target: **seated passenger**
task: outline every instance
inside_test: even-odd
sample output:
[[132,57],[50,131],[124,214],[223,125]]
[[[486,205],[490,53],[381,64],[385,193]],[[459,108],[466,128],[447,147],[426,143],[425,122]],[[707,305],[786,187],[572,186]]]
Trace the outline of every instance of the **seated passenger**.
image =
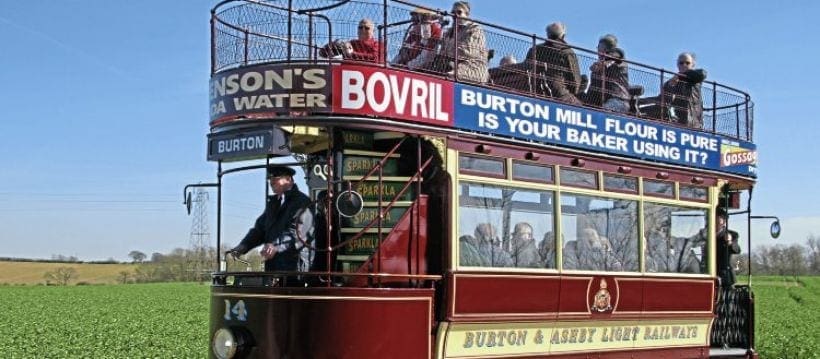
[[541,259],[542,263],[544,263],[546,268],[556,268],[555,264],[556,258],[556,254],[555,250],[556,246],[554,233],[552,231],[548,231],[544,236],[542,241],[538,247],[538,252]]
[[405,35],[402,46],[397,55],[392,59],[393,64],[406,66],[411,69],[415,69],[430,62],[435,55],[435,51],[442,35],[442,30],[438,14],[429,10],[421,8],[417,8],[411,12],[411,18],[412,22]]
[[621,264],[612,256],[611,247],[608,240],[599,236],[597,231],[592,228],[585,228],[579,234],[577,241],[573,247],[568,243],[564,250],[564,269],[591,270],[621,270]]
[[532,226],[528,223],[524,222],[519,222],[514,227],[514,231],[512,235],[510,246],[510,251],[512,262],[515,267],[539,268],[543,267],[541,259],[534,239]]
[[629,112],[629,102],[630,98],[629,91],[628,69],[626,64],[622,61],[625,57],[624,51],[617,47],[617,38],[610,34],[600,38],[597,49],[600,58],[590,66],[591,77],[590,85],[583,102],[593,106],[599,106],[614,112],[625,113]]
[[500,60],[500,66],[508,66],[517,64],[518,62],[514,55],[510,54],[509,54],[505,56]]
[[374,37],[375,26],[371,20],[365,18],[358,23],[358,38],[348,42],[338,41],[333,42],[320,49],[320,56],[331,58],[340,56],[346,59],[373,62],[383,62],[384,45]]
[[577,97],[582,92],[582,79],[576,54],[565,42],[566,29],[563,23],[556,22],[551,24],[546,28],[548,41],[530,49],[526,56],[527,61],[537,61],[538,73],[544,77],[553,97],[558,98],[564,102],[575,105],[581,104]]
[[528,70],[519,66],[517,60],[514,55],[508,54],[501,59],[498,67],[489,69],[490,81],[498,87],[502,87],[517,90],[524,92],[530,92],[530,78],[528,74]]
[[478,244],[478,249],[484,265],[494,267],[513,267],[513,262],[509,254],[501,248],[501,244],[496,234],[497,233],[495,227],[489,223],[481,223],[475,228],[474,235]]
[[453,4],[452,12],[456,17],[456,24],[447,29],[442,39],[441,47],[434,61],[425,68],[440,73],[453,73],[457,80],[484,83],[489,82],[488,61],[488,53],[483,29],[477,24],[469,20],[470,12],[470,4],[466,1],[458,1]]
[[479,244],[476,238],[470,235],[464,235],[459,238],[459,264],[462,266],[485,266],[487,265],[479,250]]
[[651,272],[672,273],[700,273],[701,267],[701,262],[698,256],[703,256],[700,252],[706,243],[705,231],[693,237],[674,237],[669,234],[667,230],[649,232],[646,244],[647,248],[646,265],[647,271]]

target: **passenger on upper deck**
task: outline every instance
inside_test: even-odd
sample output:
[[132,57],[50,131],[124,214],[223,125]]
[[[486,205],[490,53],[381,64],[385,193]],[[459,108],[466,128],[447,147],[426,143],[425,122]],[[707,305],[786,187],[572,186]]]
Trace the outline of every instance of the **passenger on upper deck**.
[[600,38],[597,49],[600,58],[590,66],[591,77],[590,86],[583,101],[588,105],[599,106],[614,112],[625,113],[629,112],[629,84],[627,64],[622,61],[625,57],[624,51],[617,47],[618,41],[615,35],[607,34]]
[[485,83],[489,81],[488,62],[488,51],[486,47],[486,41],[483,29],[476,23],[468,19],[471,10],[468,1],[457,1],[453,4],[452,12],[456,17],[456,24],[447,29],[442,39],[442,45],[434,61],[428,66],[429,70],[441,73],[449,73],[454,72],[458,80]]
[[336,41],[331,43],[320,49],[320,56],[325,57],[332,57],[340,55],[345,59],[374,62],[383,62],[384,45],[374,37],[374,23],[369,19],[365,18],[360,21],[357,28],[358,34],[358,38],[347,42],[342,42]]
[[510,54],[509,54],[505,56],[500,60],[500,66],[508,66],[517,64],[518,62],[514,55]]
[[565,40],[566,28],[563,23],[556,22],[546,26],[548,41],[528,50],[526,61],[537,61],[538,73],[546,77],[546,81],[552,96],[558,98],[563,101],[575,105],[582,105],[577,97],[582,89],[582,79],[576,55],[572,48],[568,46]]
[[664,84],[663,89],[665,96],[665,103],[671,111],[667,112],[671,121],[675,121],[681,124],[698,129],[703,127],[702,119],[703,111],[701,88],[701,84],[706,78],[706,71],[702,69],[695,69],[695,54],[688,52],[684,52],[679,55],[677,59],[678,74]]
[[402,46],[397,55],[393,58],[392,63],[398,65],[404,65],[411,69],[415,69],[430,62],[435,55],[435,51],[442,36],[442,30],[438,14],[429,10],[422,8],[416,8],[411,13],[411,24],[406,32]]

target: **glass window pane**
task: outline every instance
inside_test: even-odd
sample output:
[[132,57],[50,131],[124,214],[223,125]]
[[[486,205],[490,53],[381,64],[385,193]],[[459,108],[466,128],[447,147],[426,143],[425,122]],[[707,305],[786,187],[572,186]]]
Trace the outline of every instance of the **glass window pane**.
[[626,177],[610,175],[604,174],[604,190],[627,192],[636,193],[638,189],[638,183],[637,178],[631,177]]
[[[461,182],[459,188],[459,262],[461,266],[537,268],[555,268],[555,245],[552,239],[554,194],[550,191],[537,191],[510,187],[494,186],[475,183]],[[550,239],[545,243],[544,238]]]
[[646,272],[669,273],[707,273],[707,232],[705,228],[707,221],[707,211],[703,209],[697,209],[644,202],[644,224],[646,241],[645,260]]
[[680,185],[680,197],[683,199],[691,199],[699,201],[707,201],[707,188],[705,187],[686,185]]
[[651,195],[666,197],[674,197],[674,183],[670,182],[650,180],[644,180],[644,194]]
[[504,168],[505,168],[503,159],[489,158],[460,155],[459,158],[459,170],[463,171],[482,172],[500,177],[504,177],[505,173]]
[[587,188],[597,188],[598,186],[597,176],[595,172],[585,171],[572,169],[561,167],[560,172],[561,177],[560,180],[562,185],[569,185]]
[[523,163],[515,161],[513,164],[513,170],[512,174],[514,179],[525,180],[532,180],[545,183],[554,183],[553,172],[553,168],[550,166],[546,166]]
[[[637,201],[613,199],[567,193],[563,193],[561,198],[562,204],[562,229],[564,245],[562,253],[563,257],[563,268],[569,270],[624,271],[638,271],[638,224]],[[568,203],[574,203],[571,207]]]

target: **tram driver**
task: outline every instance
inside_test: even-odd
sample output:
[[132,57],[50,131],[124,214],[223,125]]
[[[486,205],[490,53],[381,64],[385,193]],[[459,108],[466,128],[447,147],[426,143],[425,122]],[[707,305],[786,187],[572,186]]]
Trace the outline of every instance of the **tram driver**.
[[257,219],[254,225],[238,245],[228,252],[235,256],[243,255],[257,246],[262,245],[260,253],[265,260],[265,271],[295,271],[299,268],[300,252],[297,248],[294,237],[290,231],[300,210],[310,204],[309,198],[299,190],[293,179],[295,171],[287,166],[269,166],[266,171],[270,186],[273,191],[273,196],[269,196],[264,212]]

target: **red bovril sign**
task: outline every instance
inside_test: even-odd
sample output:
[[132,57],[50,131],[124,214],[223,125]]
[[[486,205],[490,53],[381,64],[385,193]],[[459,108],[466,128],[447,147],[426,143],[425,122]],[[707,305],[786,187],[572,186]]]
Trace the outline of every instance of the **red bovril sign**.
[[422,75],[382,68],[343,65],[332,67],[332,112],[337,113],[385,117],[425,123],[441,126],[453,126],[454,121],[453,104],[453,83]]

